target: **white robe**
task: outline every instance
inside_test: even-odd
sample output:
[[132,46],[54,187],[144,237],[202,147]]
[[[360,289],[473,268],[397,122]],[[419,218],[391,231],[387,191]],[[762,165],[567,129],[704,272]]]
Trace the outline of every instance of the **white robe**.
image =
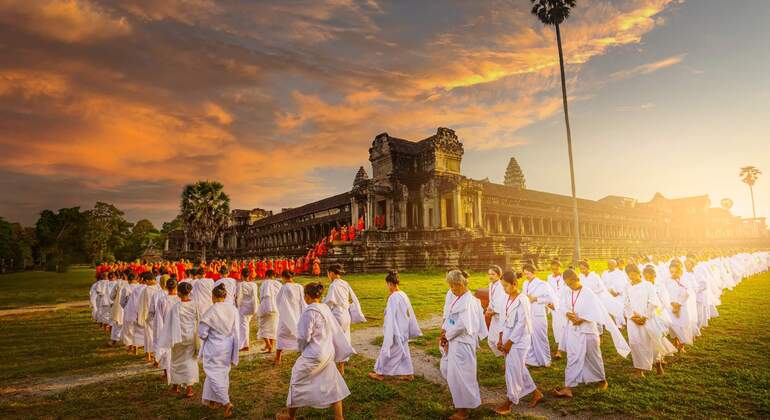
[[[616,269],[612,271],[605,271],[602,276],[602,280],[604,283],[605,287],[608,291],[611,289],[620,295],[613,297],[610,292],[610,296],[613,301],[612,307],[616,310],[621,307],[621,312],[624,304],[624,293],[629,284],[628,276],[625,272],[619,269]],[[615,319],[615,320],[618,325],[625,325],[625,317],[620,313],[611,313]]]
[[239,323],[239,331],[241,339],[240,348],[250,348],[250,326],[252,318],[256,314],[259,301],[258,294],[258,285],[251,281],[242,281],[238,283],[236,302],[240,314]]
[[468,291],[460,297],[456,297],[448,307],[443,326],[448,342],[448,353],[441,348],[442,357],[440,363],[440,370],[443,376],[447,381],[455,408],[477,408],[481,403],[480,392],[477,377],[477,358],[476,353],[480,340],[486,338],[488,333],[482,307],[479,301]]
[[630,352],[630,348],[599,298],[590,288],[584,286],[577,291],[571,290],[563,296],[564,300],[560,303],[565,307],[565,313],[572,312],[576,314],[578,318],[585,320],[582,324],[576,326],[569,321],[559,346],[561,351],[566,351],[567,357],[567,365],[565,369],[565,386],[573,387],[581,383],[589,383],[605,380],[605,372],[600,347],[598,325],[603,325],[611,335],[616,350],[622,357],[626,357]]
[[138,322],[139,302],[143,291],[146,285],[138,283],[134,283],[129,286],[132,292],[127,297],[127,301],[124,307],[124,317],[123,340],[126,345],[140,347],[144,347],[144,328]]
[[325,408],[336,402],[346,398],[350,392],[342,376],[337,369],[336,363],[347,359],[355,352],[349,344],[329,308],[325,304],[313,303],[306,307],[301,316],[298,325],[298,346],[301,354],[293,366],[287,399],[287,407],[304,407]]
[[695,297],[695,291],[691,284],[683,277],[678,280],[668,279],[666,286],[671,302],[681,304],[679,314],[675,315],[672,309],[668,308],[670,320],[671,320],[670,327],[671,332],[681,343],[690,345],[693,343],[693,339],[697,325],[697,309]]
[[96,316],[99,323],[105,324],[109,324],[110,320],[111,304],[112,302],[111,297],[111,293],[115,286],[115,281],[103,280],[97,290],[97,297],[96,301],[97,309]]
[[611,294],[607,291],[606,287],[600,277],[595,272],[591,272],[586,276],[581,273],[579,276],[581,284],[587,287],[593,291],[609,314],[618,319],[623,316],[623,306],[613,298]]
[[489,285],[488,292],[489,301],[487,309],[494,312],[490,322],[487,342],[490,349],[496,356],[500,356],[504,355],[497,349],[497,346],[503,326],[502,313],[504,304],[507,299],[507,295],[500,280]]
[[348,283],[341,279],[335,279],[330,285],[323,303],[329,306],[333,315],[338,322],[349,343],[351,343],[350,327],[352,323],[356,323],[367,322],[362,312],[359,300]]
[[531,281],[525,281],[522,287],[522,293],[528,297],[535,297],[538,299],[530,304],[531,312],[532,331],[531,335],[532,343],[527,358],[527,364],[533,366],[551,366],[551,353],[548,335],[547,305],[552,303],[555,307],[559,306],[556,293],[550,284],[535,278]]
[[[165,320],[168,313],[175,304],[180,301],[179,297],[176,295],[168,295],[164,293],[157,293],[158,299],[156,300],[155,311],[153,315],[153,323],[158,332],[165,327]],[[161,348],[156,343],[156,351],[155,358],[161,366],[166,366],[170,357],[170,351],[166,348]]]
[[548,277],[548,283],[552,286],[556,293],[557,300],[557,304],[554,311],[552,311],[552,329],[555,342],[559,345],[565,326],[566,328],[567,321],[564,309],[560,304],[563,300],[563,294],[569,291],[569,289],[564,282],[561,275],[555,276],[551,273]]
[[148,322],[149,312],[155,308],[151,308],[151,303],[153,303],[155,299],[155,295],[159,293],[165,294],[157,284],[146,286],[142,292],[139,299],[137,315],[137,324],[141,326],[144,330],[144,336],[145,352],[153,352],[155,348],[154,342],[155,334],[153,322]]
[[284,283],[276,296],[276,301],[278,312],[278,325],[276,343],[276,348],[280,350],[298,350],[298,325],[300,317],[307,305],[304,300],[304,289],[302,285],[295,283]]
[[215,282],[215,287],[223,284],[225,287],[227,294],[225,298],[225,302],[236,306],[237,286],[237,282],[235,279],[228,277],[223,277]]
[[[660,325],[656,322],[656,318],[663,312],[663,306],[659,299],[654,285],[646,281],[642,281],[635,285],[629,285],[624,296],[624,310],[627,321],[628,341],[630,348],[634,368],[651,371],[653,363],[663,357],[676,351],[672,344],[664,336],[664,330],[660,329]],[[647,318],[645,325],[638,325],[630,319],[635,315]]]
[[203,278],[199,279],[191,279],[190,282],[192,284],[193,288],[190,295],[191,299],[197,306],[198,311],[201,315],[206,312],[212,304],[212,291],[215,285],[213,280],[208,278]]
[[127,288],[128,283],[124,280],[117,280],[112,292],[111,297],[112,303],[110,320],[111,330],[111,340],[116,342],[121,340],[122,336],[123,322],[123,317],[124,311],[121,303],[127,295],[128,287]]
[[520,399],[534,391],[536,386],[527,368],[525,361],[532,343],[532,320],[530,302],[527,296],[522,293],[512,300],[509,296],[505,304],[503,324],[504,322],[502,341],[505,346],[509,340],[512,344],[510,350],[505,359],[505,377],[508,400],[517,405]]
[[260,284],[259,293],[259,306],[258,310],[259,324],[258,338],[265,339],[275,339],[277,335],[277,328],[279,320],[279,316],[276,301],[277,295],[282,285],[279,281],[272,279],[267,279]]
[[378,374],[387,376],[406,375],[413,375],[414,371],[408,341],[411,339],[422,335],[409,298],[403,291],[396,291],[389,296],[384,314],[383,335],[383,345],[374,366],[374,371]]
[[168,384],[173,385],[191,385],[199,382],[199,371],[198,362],[195,356],[195,351],[198,340],[197,332],[199,317],[196,304],[191,301],[186,302],[176,301],[165,314],[163,325],[158,341],[158,347],[169,356],[164,358],[162,366],[167,372]]
[[235,306],[226,302],[219,302],[212,305],[201,318],[199,323],[198,334],[202,342],[199,354],[206,376],[203,388],[202,398],[203,402],[210,401],[226,404],[230,402],[229,395],[229,376],[231,365],[238,365],[238,345],[240,341],[238,331],[238,313]]

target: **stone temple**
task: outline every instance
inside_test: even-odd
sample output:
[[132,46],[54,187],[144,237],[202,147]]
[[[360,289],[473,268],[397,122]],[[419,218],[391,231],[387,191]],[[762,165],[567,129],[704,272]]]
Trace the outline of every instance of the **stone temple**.
[[[511,267],[526,258],[542,265],[555,256],[571,262],[575,228],[572,221],[572,197],[527,189],[524,183],[524,175],[514,158],[507,167],[506,185],[463,177],[461,167],[464,150],[453,129],[439,128],[434,135],[419,141],[406,140],[383,133],[376,136],[369,151],[371,177],[363,167],[358,170],[349,191],[275,214],[261,209],[232,211],[231,221],[211,250],[213,256],[230,258],[295,257],[305,255],[309,248],[336,227],[355,225],[361,216],[365,222],[365,230],[352,241],[331,243],[322,264],[341,262],[352,272],[373,272],[387,269],[414,270],[457,267],[483,269],[493,263]],[[582,257],[603,258],[634,255],[644,252],[664,253],[766,246],[770,241],[765,218],[743,219],[730,213],[728,208],[712,207],[708,195],[669,199],[658,193],[648,203],[621,196],[608,196],[599,200],[578,199]],[[188,239],[183,229],[169,235],[164,254],[166,258],[197,258],[199,246]]]

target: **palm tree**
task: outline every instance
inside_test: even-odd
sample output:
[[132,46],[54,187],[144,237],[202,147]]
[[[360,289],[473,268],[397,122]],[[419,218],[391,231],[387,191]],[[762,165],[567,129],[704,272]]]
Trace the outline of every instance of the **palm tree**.
[[223,191],[223,186],[220,182],[200,181],[193,185],[188,185],[183,189],[181,204],[181,214],[185,229],[192,239],[201,242],[201,258],[205,263],[207,248],[227,224],[229,219],[229,207],[230,199]]
[[560,30],[560,26],[569,16],[571,9],[576,6],[576,0],[531,0],[532,6],[532,14],[538,17],[541,23],[554,26],[556,33],[560,67],[564,115],[567,135],[567,141],[571,182],[571,189],[573,201],[573,211],[574,233],[575,240],[574,249],[574,261],[580,260],[580,237],[579,218],[577,202],[574,170],[571,133],[569,120],[565,76],[565,72],[561,38]]
[[742,179],[742,181],[748,185],[750,189],[752,206],[753,216],[756,220],[756,215],[754,199],[753,190],[753,186],[758,178],[762,173],[759,169],[753,166],[745,166],[747,167],[742,167],[739,175]]

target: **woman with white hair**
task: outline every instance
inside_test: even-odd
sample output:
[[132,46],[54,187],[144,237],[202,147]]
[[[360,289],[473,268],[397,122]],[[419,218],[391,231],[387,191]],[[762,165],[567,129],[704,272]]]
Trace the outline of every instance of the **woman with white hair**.
[[442,355],[440,366],[442,375],[447,381],[452,397],[454,406],[457,410],[449,419],[466,419],[470,409],[478,407],[481,403],[480,393],[477,378],[477,367],[476,352],[480,340],[486,338],[488,333],[482,307],[478,299],[473,296],[468,288],[467,272],[456,269],[448,272],[445,278],[453,296],[450,302],[446,305],[440,339],[440,348]]

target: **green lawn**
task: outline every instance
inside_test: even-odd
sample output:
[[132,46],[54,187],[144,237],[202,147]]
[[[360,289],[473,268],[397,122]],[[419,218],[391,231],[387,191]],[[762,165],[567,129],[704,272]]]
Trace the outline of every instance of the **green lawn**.
[[74,268],[63,274],[40,271],[23,272],[0,275],[0,309],[9,309],[34,305],[53,304],[87,299],[90,288],[94,281],[94,269]]

